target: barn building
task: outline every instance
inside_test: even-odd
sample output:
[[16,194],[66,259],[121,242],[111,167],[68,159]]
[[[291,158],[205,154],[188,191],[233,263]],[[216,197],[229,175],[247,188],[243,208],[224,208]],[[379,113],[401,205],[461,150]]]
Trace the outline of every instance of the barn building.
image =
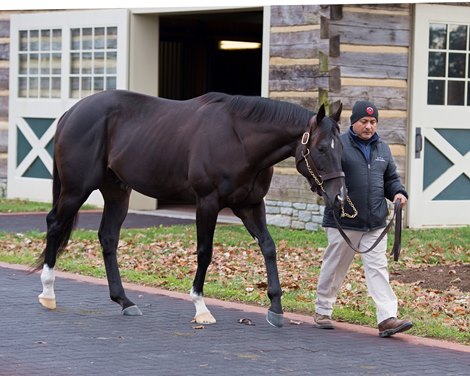
[[[322,102],[332,110],[341,102],[343,106],[341,124],[342,132],[348,128],[352,105],[357,99],[370,99],[380,110],[379,134],[390,145],[410,198],[405,220],[409,227],[470,225],[470,64],[470,3],[420,4],[302,5],[240,7],[107,9],[93,10],[0,12],[0,174],[8,196],[50,202],[53,140],[55,126],[60,115],[81,98],[104,89],[127,89],[172,99],[186,99],[211,91],[263,96],[296,103],[316,112]],[[280,226],[313,230],[319,227],[323,208],[321,198],[312,194],[304,178],[296,172],[293,160],[289,159],[276,166],[271,188],[266,198],[269,223]],[[156,210],[170,204],[133,193],[130,207]],[[251,42],[242,48],[230,49],[224,41]],[[100,204],[101,197],[95,192],[89,201]]]

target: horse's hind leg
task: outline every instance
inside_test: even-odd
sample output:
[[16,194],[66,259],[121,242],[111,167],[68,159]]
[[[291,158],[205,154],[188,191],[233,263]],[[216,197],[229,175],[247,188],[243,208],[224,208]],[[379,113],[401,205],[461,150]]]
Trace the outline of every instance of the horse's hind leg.
[[208,198],[198,200],[196,215],[197,239],[197,269],[190,295],[196,309],[195,322],[202,324],[214,324],[216,320],[207,308],[203,299],[203,288],[207,270],[212,258],[213,248],[213,238],[219,210],[217,200]]
[[282,293],[278,273],[276,257],[276,250],[274,242],[267,228],[264,201],[259,204],[238,208],[232,208],[234,214],[240,218],[251,235],[257,240],[264,258],[267,271],[268,285],[268,296],[271,302],[271,306],[268,311],[266,319],[272,325],[278,327],[283,327],[283,312],[281,302],[281,297]]
[[[43,267],[41,275],[41,280],[43,288],[42,292],[38,297],[41,304],[48,309],[56,309],[56,302],[54,288],[54,283],[55,279],[54,270],[58,253],[64,250],[68,241],[73,228],[76,215],[79,209],[88,196],[84,195],[72,195],[62,192],[57,202],[48,214],[46,219],[47,223],[46,247],[38,262],[43,263]],[[39,263],[38,268],[41,266]]]
[[103,214],[98,234],[102,249],[110,293],[110,299],[122,306],[122,314],[130,316],[138,316],[143,314],[139,308],[130,300],[126,296],[122,283],[117,260],[117,249],[121,226],[127,214],[129,201],[130,189],[124,187],[119,184],[111,184],[101,190],[105,202]]

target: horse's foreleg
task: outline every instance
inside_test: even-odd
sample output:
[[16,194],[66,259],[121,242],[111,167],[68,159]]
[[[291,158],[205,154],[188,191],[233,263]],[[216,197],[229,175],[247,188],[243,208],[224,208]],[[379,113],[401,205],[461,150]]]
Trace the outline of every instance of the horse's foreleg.
[[143,314],[138,307],[126,296],[122,283],[117,260],[117,249],[121,226],[127,214],[128,208],[128,203],[130,191],[126,191],[116,187],[115,191],[102,191],[105,201],[103,215],[98,233],[99,239],[101,244],[110,293],[110,299],[122,306],[122,314],[128,316],[139,316]]
[[217,321],[212,315],[206,306],[203,297],[203,288],[207,270],[212,258],[213,246],[213,239],[218,213],[218,208],[215,200],[201,199],[198,203],[196,214],[197,240],[197,269],[190,295],[196,309],[195,322],[202,324],[212,324]]
[[272,325],[278,327],[283,327],[283,313],[281,301],[282,292],[278,274],[275,244],[267,228],[266,222],[264,201],[260,204],[241,208],[233,208],[233,213],[240,218],[251,235],[257,240],[264,258],[267,271],[268,287],[267,293],[271,303],[266,320]]

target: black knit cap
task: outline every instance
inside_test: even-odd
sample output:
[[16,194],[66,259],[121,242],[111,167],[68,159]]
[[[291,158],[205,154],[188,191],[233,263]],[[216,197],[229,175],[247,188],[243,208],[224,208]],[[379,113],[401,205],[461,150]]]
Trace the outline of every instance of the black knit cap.
[[378,111],[376,107],[372,102],[366,101],[357,101],[354,105],[352,110],[352,114],[350,118],[351,124],[351,125],[358,121],[359,120],[364,117],[369,117],[367,116],[373,117],[378,121]]

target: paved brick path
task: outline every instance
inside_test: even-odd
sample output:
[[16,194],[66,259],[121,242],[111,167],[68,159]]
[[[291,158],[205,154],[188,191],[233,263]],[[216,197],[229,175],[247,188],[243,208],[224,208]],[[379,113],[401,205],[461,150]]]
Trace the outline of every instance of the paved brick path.
[[[300,375],[470,375],[470,347],[423,340],[406,334],[400,334],[388,339],[380,339],[375,330],[340,323],[338,328],[331,331],[319,330],[312,327],[311,318],[297,315],[287,316],[285,328],[279,329],[269,326],[264,319],[264,309],[207,299],[208,306],[218,320],[217,324],[196,330],[190,320],[194,313],[194,307],[185,294],[166,293],[160,290],[127,285],[128,295],[141,307],[143,317],[125,317],[120,314],[118,306],[109,300],[107,286],[100,280],[59,273],[56,280],[57,311],[48,311],[39,305],[36,299],[41,287],[38,274],[27,274],[22,268],[0,264],[0,295],[2,304],[0,326],[0,376],[63,375],[85,376],[96,375],[160,375],[164,376],[215,375],[219,376]],[[249,318],[256,326],[249,326],[238,323],[240,318]],[[304,321],[299,325],[289,324],[289,318]]]

